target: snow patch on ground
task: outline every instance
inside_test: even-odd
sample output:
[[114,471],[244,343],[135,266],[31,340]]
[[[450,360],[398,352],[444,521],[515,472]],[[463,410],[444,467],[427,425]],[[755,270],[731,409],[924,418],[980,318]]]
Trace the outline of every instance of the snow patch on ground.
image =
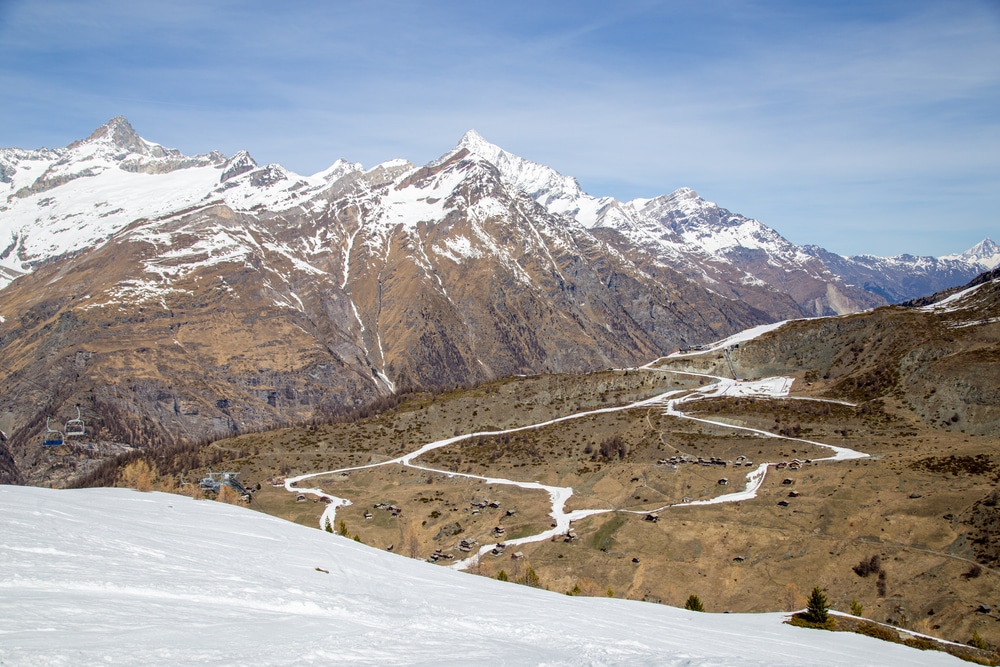
[[945,298],[940,301],[920,308],[922,312],[954,312],[965,308],[961,302],[976,292],[985,285],[990,285],[995,281],[990,281],[961,290]]
[[459,264],[463,263],[464,260],[478,258],[482,256],[482,252],[478,249],[473,247],[471,241],[467,238],[463,236],[448,237],[442,244],[436,244],[431,248],[440,256],[445,257]]
[[[709,345],[703,346],[699,350],[688,352],[675,352],[667,356],[670,358],[696,356],[708,352],[717,351],[742,343],[752,340],[772,331],[776,330],[788,323],[796,320],[787,320],[783,321],[761,325],[744,330],[738,333]],[[657,362],[653,362],[645,367],[649,367]]]

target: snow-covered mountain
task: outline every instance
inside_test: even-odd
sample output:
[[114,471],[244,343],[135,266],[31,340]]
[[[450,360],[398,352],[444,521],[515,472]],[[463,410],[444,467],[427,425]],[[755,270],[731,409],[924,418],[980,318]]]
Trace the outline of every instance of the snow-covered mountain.
[[773,301],[744,287],[753,286],[792,296],[807,315],[841,314],[869,307],[893,303],[960,284],[1000,263],[1000,248],[988,238],[963,254],[938,258],[904,255],[888,258],[871,256],[841,257],[816,246],[796,246],[759,221],[733,213],[701,198],[691,188],[681,188],[666,196],[621,202],[609,197],[597,198],[583,192],[575,179],[509,153],[470,130],[456,147],[481,156],[499,169],[505,182],[530,195],[550,213],[574,220],[610,241],[623,236],[626,253],[634,247],[712,290],[768,310]]
[[309,178],[297,176],[277,165],[260,166],[243,150],[228,160],[219,152],[189,157],[140,138],[125,118],[117,117],[87,137],[64,148],[35,150],[0,149],[0,183],[6,192],[0,207],[0,236],[6,245],[0,255],[0,272],[4,284],[40,264],[102,244],[115,233],[138,221],[150,220],[207,205],[225,204],[238,211],[256,208],[280,209],[361,167],[339,160],[327,170]]
[[104,455],[131,444],[175,442],[319,417],[366,404],[404,388],[452,386],[526,373],[583,371],[645,362],[679,347],[716,340],[753,326],[796,317],[848,313],[910,296],[905,286],[921,275],[921,295],[967,281],[985,266],[967,260],[863,262],[793,245],[767,226],[706,201],[687,188],[657,198],[627,202],[589,196],[573,179],[504,151],[471,131],[451,150],[423,167],[397,158],[369,169],[340,159],[318,174],[303,177],[276,165],[259,166],[247,152],[189,157],[140,138],[124,118],[115,118],[83,140],[60,149],[0,150],[0,295],[0,370],[10,390],[0,396],[0,429],[10,437],[5,446],[30,481],[49,481],[38,441],[49,417],[57,417],[77,404],[89,411]]
[[[125,118],[117,117],[85,139],[60,149],[0,149],[0,183],[7,194],[0,206],[0,234],[6,241],[0,260],[3,284],[41,263],[105,242],[113,233],[138,220],[157,218],[207,204],[224,204],[239,212],[284,211],[313,199],[329,200],[329,187],[347,176],[365,173],[362,165],[338,160],[330,168],[312,176],[299,176],[277,165],[259,166],[244,150],[229,159],[217,152],[191,157],[140,138]],[[596,198],[582,191],[577,181],[550,168],[512,155],[470,130],[452,150],[425,168],[433,169],[463,153],[476,156],[498,172],[504,184],[531,197],[549,213],[591,230],[614,230],[635,247],[713,289],[727,290],[727,283],[774,287],[773,277],[790,271],[796,275],[785,281],[789,286],[806,280],[833,285],[836,290],[850,292],[860,271],[905,283],[913,275],[935,283],[935,290],[954,285],[958,271],[967,279],[1000,263],[1000,248],[988,238],[964,253],[936,259],[904,255],[892,258],[835,256],[813,246],[797,247],[760,222],[722,209],[686,187],[656,198],[620,202],[609,197]],[[847,303],[826,302],[823,297],[795,299],[808,313],[817,309],[840,313],[851,309]],[[898,300],[926,294],[926,285],[898,294],[867,281],[869,291],[884,297],[888,291]],[[397,174],[417,168],[399,159],[372,169]],[[403,201],[385,202],[396,209]],[[766,267],[780,268],[781,272],[767,272]],[[422,213],[406,211],[403,216]]]
[[919,650],[855,634],[818,631],[783,625],[784,614],[726,614],[693,612],[657,604],[618,599],[573,597],[456,572],[387,553],[334,535],[233,506],[172,495],[117,489],[72,491],[0,486],[0,615],[4,620],[0,643],[0,663],[8,667],[48,664],[209,665],[227,664],[284,665],[462,665],[475,664],[757,666],[840,665],[904,667],[966,664],[944,653]]
[[982,241],[963,253],[956,255],[947,255],[941,258],[942,260],[963,261],[969,263],[981,265],[992,269],[1000,265],[1000,246],[989,238]]

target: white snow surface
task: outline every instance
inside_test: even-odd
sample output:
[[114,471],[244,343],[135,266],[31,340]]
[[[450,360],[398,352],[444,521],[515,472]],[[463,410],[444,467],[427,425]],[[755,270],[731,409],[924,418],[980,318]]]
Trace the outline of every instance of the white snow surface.
[[[674,352],[667,357],[675,357],[696,356],[710,352],[721,350],[728,347],[752,340],[760,336],[775,330],[794,320],[784,320],[777,322],[760,325],[746,329],[726,338],[704,346],[700,350],[689,352]],[[655,362],[646,366],[650,368]]]
[[921,311],[928,312],[955,312],[970,307],[970,299],[985,286],[997,283],[997,279],[991,281],[963,289],[939,301],[920,308]]
[[786,614],[702,614],[662,605],[617,599],[572,597],[465,574],[387,553],[313,528],[307,528],[243,508],[167,494],[108,489],[66,491],[0,485],[0,664],[9,667],[33,665],[470,665],[623,665],[772,667],[814,665],[901,667],[966,664],[934,650],[924,652],[854,634],[815,631],[782,624]]

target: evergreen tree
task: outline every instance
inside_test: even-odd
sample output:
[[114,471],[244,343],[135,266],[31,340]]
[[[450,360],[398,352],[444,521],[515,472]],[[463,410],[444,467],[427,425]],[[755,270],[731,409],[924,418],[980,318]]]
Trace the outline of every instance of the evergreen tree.
[[530,564],[527,568],[525,573],[521,580],[522,584],[537,588],[541,587],[539,577]]
[[703,604],[698,596],[692,593],[687,600],[684,606],[685,609],[692,611],[701,612],[705,611]]
[[496,579],[500,581],[508,581],[509,579],[507,573],[502,569],[496,574]]
[[820,624],[826,623],[828,619],[828,614],[829,608],[827,599],[820,587],[815,586],[809,598],[807,605],[807,611],[805,615],[806,620]]

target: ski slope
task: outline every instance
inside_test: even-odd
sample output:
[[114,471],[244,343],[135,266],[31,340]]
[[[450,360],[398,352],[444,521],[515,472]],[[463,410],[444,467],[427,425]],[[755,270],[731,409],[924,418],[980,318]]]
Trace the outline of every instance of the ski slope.
[[919,651],[857,635],[809,630],[783,625],[784,614],[712,614],[620,599],[572,597],[469,575],[391,554],[316,529],[300,526],[243,508],[172,495],[119,489],[63,490],[0,486],[0,663],[3,667],[116,665],[616,665],[781,667],[811,665],[902,667],[966,664],[944,653]]

